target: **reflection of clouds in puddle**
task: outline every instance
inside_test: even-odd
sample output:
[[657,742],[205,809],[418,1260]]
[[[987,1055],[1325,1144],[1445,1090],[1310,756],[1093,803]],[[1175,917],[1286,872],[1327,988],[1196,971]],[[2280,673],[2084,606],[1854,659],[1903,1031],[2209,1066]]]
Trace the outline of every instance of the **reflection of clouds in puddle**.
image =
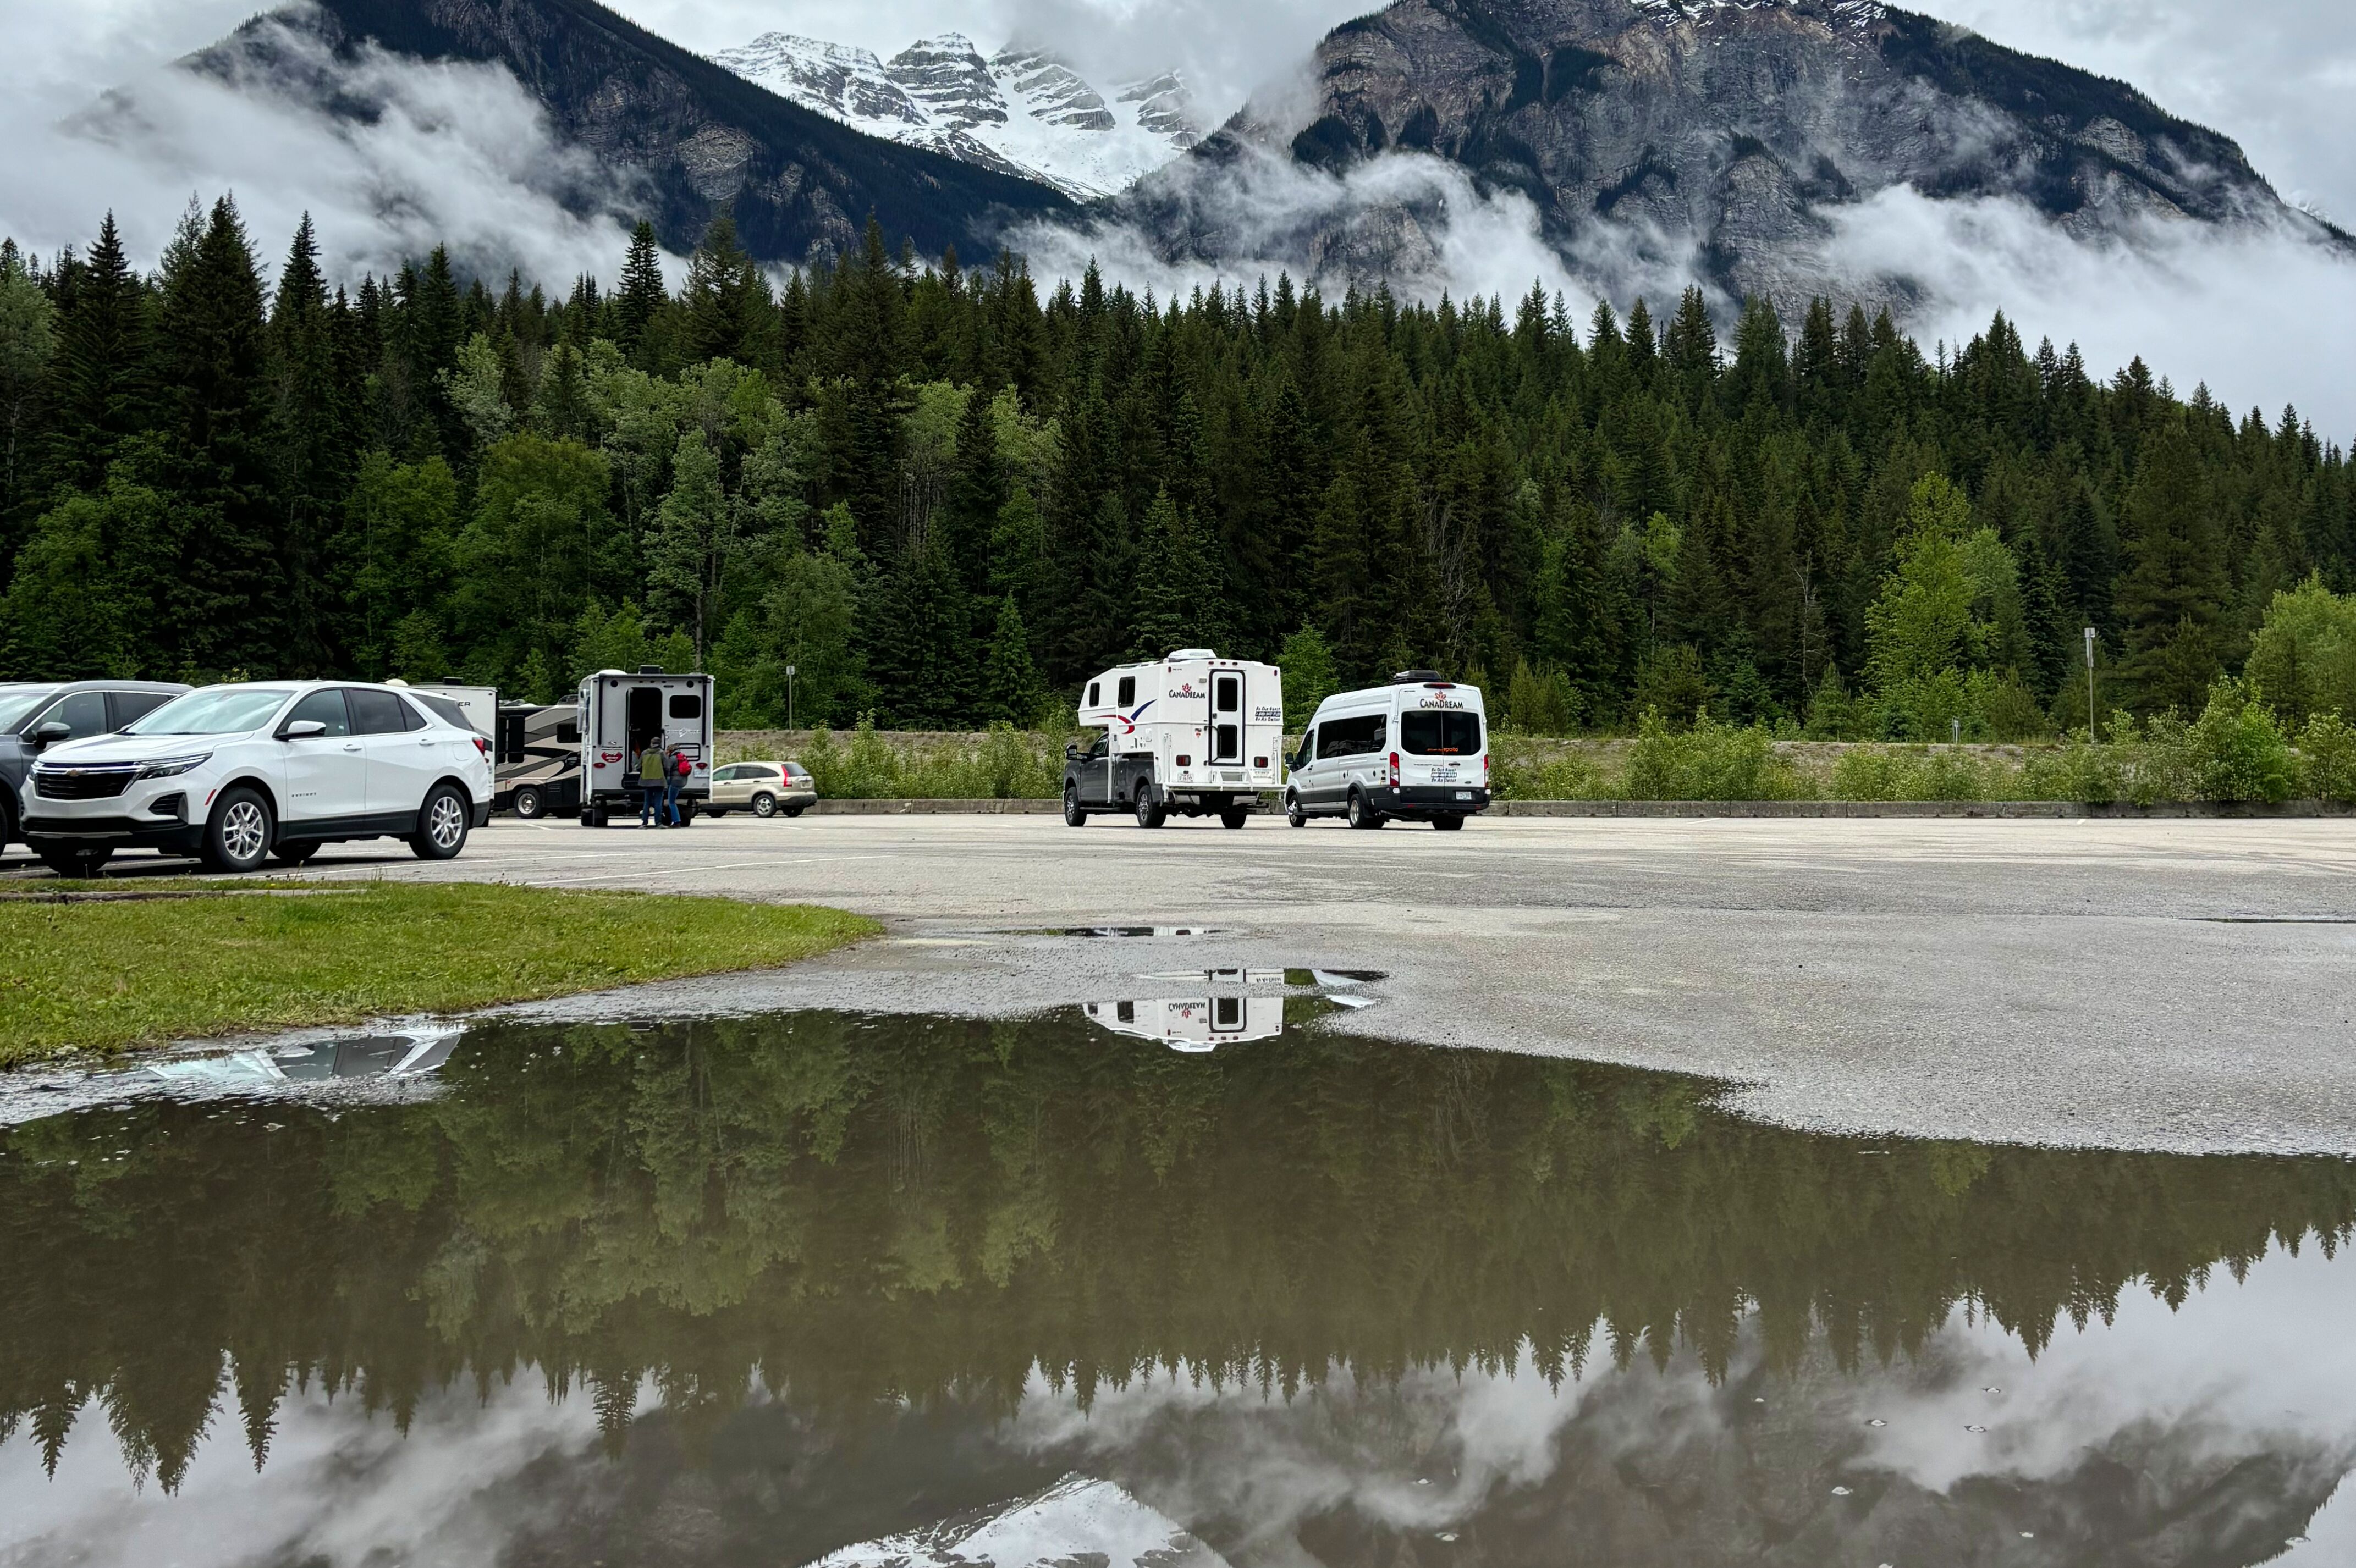
[[[349,1394],[332,1401],[315,1385],[280,1405],[268,1463],[258,1473],[237,1420],[217,1418],[199,1443],[178,1490],[167,1496],[151,1479],[134,1496],[126,1486],[124,1455],[102,1436],[108,1416],[94,1400],[83,1409],[52,1479],[42,1474],[38,1444],[25,1431],[0,1445],[0,1562],[85,1563],[91,1568],[220,1568],[256,1562],[497,1561],[507,1542],[549,1523],[561,1503],[530,1504],[540,1490],[509,1485],[538,1463],[596,1459],[597,1412],[585,1392],[555,1401],[528,1371],[512,1383],[493,1382],[480,1400],[470,1380],[423,1399],[406,1427]],[[651,1386],[639,1394],[641,1410],[652,1403]]]
[[[1194,1527],[1226,1520],[1249,1541],[1282,1541],[1314,1516],[1343,1514],[1409,1533],[1475,1525],[1501,1491],[1566,1488],[1569,1501],[1632,1475],[1684,1467],[1692,1454],[1731,1443],[1751,1451],[1745,1461],[1796,1478],[1873,1471],[1951,1500],[1972,1480],[2067,1489],[2095,1457],[2128,1460],[2155,1498],[2190,1499],[2220,1485],[2233,1466],[2271,1456],[2283,1469],[2254,1502],[2290,1504],[2276,1489],[2324,1487],[2356,1462],[2356,1413],[2344,1396],[2356,1381],[2348,1268],[2276,1251],[2243,1282],[2217,1281],[2173,1312],[2146,1293],[2124,1298],[2113,1323],[2063,1331],[2032,1361],[2018,1339],[1960,1308],[1918,1355],[1842,1376],[1818,1358],[1791,1379],[1762,1371],[1756,1338],[1747,1333],[1720,1385],[1682,1352],[1662,1374],[1643,1360],[1625,1371],[1598,1365],[1556,1390],[1533,1367],[1410,1370],[1393,1381],[1360,1381],[1343,1368],[1290,1398],[1251,1385],[1217,1387],[1186,1369],[1096,1391],[1090,1409],[1034,1374],[1006,1437],[1017,1448],[1113,1477],[1151,1506]],[[2344,1498],[2311,1528],[2356,1534],[2356,1510]]]
[[1933,1490],[1945,1490],[1968,1475],[1998,1474],[2032,1480],[2051,1479],[2082,1461],[2088,1448],[2139,1430],[2168,1434],[2173,1457],[2190,1462],[2270,1445],[2321,1448],[2356,1463],[2356,1413],[2346,1395],[2356,1384],[2356,1310],[2347,1265],[2334,1265],[2311,1247],[2297,1258],[2277,1250],[2251,1270],[2245,1281],[2216,1280],[2172,1310],[2147,1290],[2123,1293],[2113,1320],[2077,1330],[2067,1323],[2032,1362],[2018,1339],[1985,1320],[1952,1319],[1935,1348],[1939,1375],[1895,1385],[1864,1458]]

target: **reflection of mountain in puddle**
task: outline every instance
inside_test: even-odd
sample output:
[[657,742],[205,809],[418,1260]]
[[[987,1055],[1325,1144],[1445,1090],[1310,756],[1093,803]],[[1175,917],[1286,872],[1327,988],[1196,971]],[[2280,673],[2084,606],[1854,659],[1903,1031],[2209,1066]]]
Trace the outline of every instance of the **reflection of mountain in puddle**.
[[1223,1560],[1177,1524],[1112,1483],[1072,1472],[1038,1493],[951,1518],[936,1525],[837,1550],[819,1561],[812,1568],[905,1568],[919,1563],[936,1568],[1063,1568],[1066,1564],[1118,1564],[1125,1568],[1224,1568]]
[[[1361,988],[1384,978],[1383,972],[1366,970],[1269,969],[1232,968],[1141,976],[1141,982],[1183,983],[1199,989],[1186,995],[1085,1003],[1084,1016],[1112,1032],[1157,1042],[1186,1054],[1207,1053],[1221,1045],[1275,1038],[1288,1020],[1302,1022],[1333,1007],[1355,1009],[1374,1006],[1376,998]],[[1312,990],[1308,1006],[1288,1012],[1286,990]]]

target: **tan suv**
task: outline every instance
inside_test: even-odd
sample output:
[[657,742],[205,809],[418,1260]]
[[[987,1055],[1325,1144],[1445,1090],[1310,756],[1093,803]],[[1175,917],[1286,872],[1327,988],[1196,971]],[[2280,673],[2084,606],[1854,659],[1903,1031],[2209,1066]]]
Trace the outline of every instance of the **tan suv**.
[[819,798],[813,777],[797,763],[775,762],[744,762],[721,765],[712,773],[712,795],[706,810],[714,817],[742,808],[764,819],[779,814],[797,817]]

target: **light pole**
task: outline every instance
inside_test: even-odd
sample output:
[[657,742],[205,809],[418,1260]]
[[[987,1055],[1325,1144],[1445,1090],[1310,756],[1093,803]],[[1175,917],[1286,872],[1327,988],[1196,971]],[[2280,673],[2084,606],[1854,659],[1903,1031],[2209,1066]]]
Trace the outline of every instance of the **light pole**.
[[788,683],[788,730],[794,729],[795,725],[794,697],[794,681],[798,672],[798,666],[789,664],[784,667],[784,672]]
[[2088,727],[2090,743],[2097,738],[2095,699],[2095,661],[2097,644],[2097,630],[2090,626],[2083,629],[2085,661],[2088,677],[2089,701],[2089,717]]

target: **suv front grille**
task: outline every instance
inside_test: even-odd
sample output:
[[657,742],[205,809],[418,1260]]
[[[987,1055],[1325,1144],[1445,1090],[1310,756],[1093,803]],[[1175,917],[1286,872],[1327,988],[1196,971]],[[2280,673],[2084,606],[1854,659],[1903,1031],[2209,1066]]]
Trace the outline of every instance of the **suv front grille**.
[[36,794],[44,799],[80,800],[111,798],[122,795],[132,782],[135,769],[130,764],[113,766],[59,769],[37,768],[33,771]]

